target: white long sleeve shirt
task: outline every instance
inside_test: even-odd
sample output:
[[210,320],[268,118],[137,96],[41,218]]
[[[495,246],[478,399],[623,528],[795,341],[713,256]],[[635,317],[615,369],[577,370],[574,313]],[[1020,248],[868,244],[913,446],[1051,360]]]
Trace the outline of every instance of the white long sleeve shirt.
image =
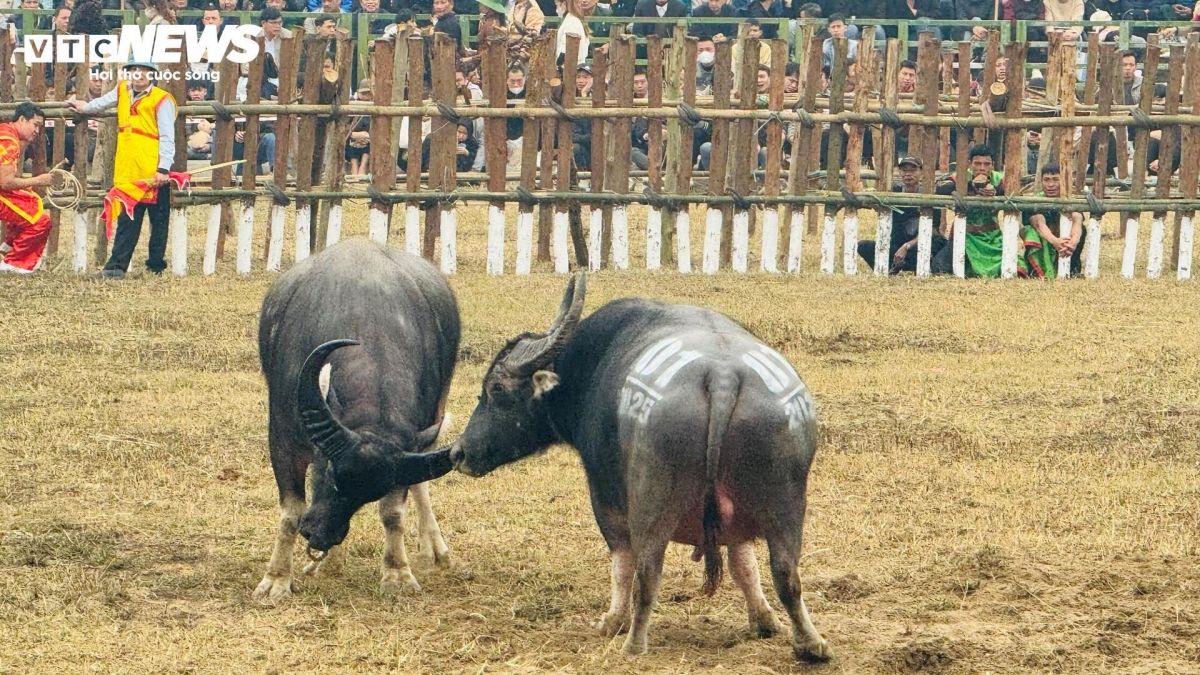
[[[156,118],[159,134],[158,170],[164,173],[169,173],[174,162],[175,150],[175,129],[176,107],[171,98],[163,101],[162,105],[158,108]],[[113,107],[117,104],[118,96],[118,87],[124,86],[124,82],[118,82],[117,87],[113,87],[109,92],[87,103],[83,109],[83,114],[90,114],[103,111]],[[144,92],[133,91],[132,101],[136,102],[150,91],[148,87]]]

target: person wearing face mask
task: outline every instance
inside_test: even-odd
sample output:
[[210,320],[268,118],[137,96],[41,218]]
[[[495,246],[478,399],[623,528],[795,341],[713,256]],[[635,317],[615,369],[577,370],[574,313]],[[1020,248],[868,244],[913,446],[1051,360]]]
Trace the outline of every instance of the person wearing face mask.
[[[506,147],[508,155],[507,170],[511,172],[520,171],[523,142],[524,120],[520,118],[507,118],[506,123]],[[526,73],[524,67],[518,64],[512,64],[506,73],[507,101],[520,100],[525,99]]]
[[640,36],[656,35],[669,38],[674,28],[671,23],[658,23],[638,22],[637,18],[658,18],[683,17],[687,16],[687,7],[679,0],[639,0],[633,11],[633,34]]
[[697,45],[697,69],[696,86],[698,95],[711,95],[713,78],[713,71],[715,60],[715,44],[711,38],[699,38]]

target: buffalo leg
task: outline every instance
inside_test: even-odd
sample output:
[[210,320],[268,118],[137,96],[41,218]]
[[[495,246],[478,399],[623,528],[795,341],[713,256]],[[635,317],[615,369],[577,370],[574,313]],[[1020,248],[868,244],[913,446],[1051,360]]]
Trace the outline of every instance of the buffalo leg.
[[728,546],[727,553],[730,574],[742,592],[746,600],[750,631],[754,635],[765,638],[773,636],[782,631],[782,625],[770,607],[761,587],[758,564],[753,541]]
[[634,571],[632,552],[628,547],[615,549],[611,553],[611,599],[609,611],[592,626],[607,638],[615,637],[621,630],[629,625],[630,601]]
[[767,540],[770,553],[770,562],[774,584],[778,595],[791,620],[793,627],[793,649],[796,656],[803,660],[824,661],[833,656],[827,642],[814,627],[803,599],[799,574],[797,567],[802,536],[800,522],[794,527],[768,534]]
[[305,510],[305,479],[310,457],[298,449],[284,436],[272,413],[269,428],[269,441],[273,472],[276,478],[280,507],[280,519],[272,555],[264,577],[253,593],[255,600],[276,603],[292,593],[292,569],[294,546],[300,519]]
[[384,530],[384,550],[380,588],[382,592],[392,594],[401,592],[405,587],[419,593],[421,588],[411,570],[403,538],[408,487],[403,487],[392,492],[379,501],[378,507]]
[[632,583],[632,619],[629,633],[623,647],[624,651],[629,654],[644,654],[648,648],[648,629],[651,612],[659,591],[663,561],[668,539],[664,539],[635,548],[635,567]]
[[451,563],[449,550],[444,540],[437,520],[432,507],[428,483],[421,483],[409,487],[417,510],[419,534],[419,551],[428,556],[438,568],[448,568]]

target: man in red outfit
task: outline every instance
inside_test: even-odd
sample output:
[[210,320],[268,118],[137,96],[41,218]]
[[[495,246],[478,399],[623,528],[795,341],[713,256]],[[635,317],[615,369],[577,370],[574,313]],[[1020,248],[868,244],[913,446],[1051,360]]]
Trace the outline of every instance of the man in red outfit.
[[9,250],[0,264],[0,272],[26,274],[38,268],[51,228],[51,220],[44,210],[41,198],[32,188],[50,187],[53,175],[47,173],[28,178],[19,177],[26,147],[39,137],[44,124],[44,113],[31,102],[23,102],[16,107],[13,121],[0,124],[0,219],[5,225],[4,243]]

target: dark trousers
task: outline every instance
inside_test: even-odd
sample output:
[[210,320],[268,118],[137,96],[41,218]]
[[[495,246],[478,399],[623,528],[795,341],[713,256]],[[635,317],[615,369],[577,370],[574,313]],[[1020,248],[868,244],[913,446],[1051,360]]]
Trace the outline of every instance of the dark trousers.
[[166,269],[165,254],[168,237],[170,198],[170,186],[160,186],[156,203],[140,203],[136,206],[132,218],[123,211],[119,218],[113,241],[111,257],[103,269],[127,271],[135,248],[139,240],[144,216],[149,215],[150,225],[149,253],[145,268],[152,273],[159,274]]
[[[858,243],[857,248],[858,253],[868,267],[874,268],[875,262],[875,240],[863,240]],[[914,246],[908,250],[903,265],[898,269],[892,268],[890,274],[897,274],[901,271],[916,272],[917,265],[918,248]],[[891,262],[899,248],[906,243],[903,234],[894,233],[890,240],[889,263],[889,268],[891,268]],[[947,239],[936,233],[931,237],[931,261],[947,245]]]

